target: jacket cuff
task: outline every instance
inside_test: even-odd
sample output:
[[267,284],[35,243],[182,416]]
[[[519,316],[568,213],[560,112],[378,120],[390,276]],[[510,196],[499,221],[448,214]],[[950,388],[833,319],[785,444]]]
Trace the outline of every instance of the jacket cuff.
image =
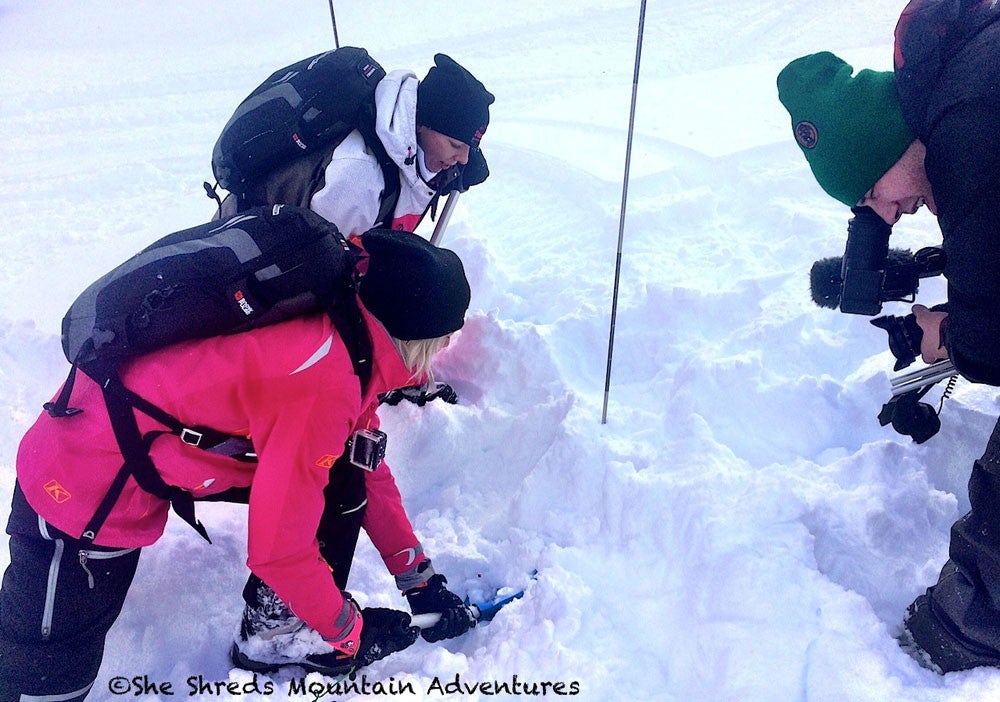
[[397,588],[404,594],[411,589],[423,586],[435,573],[433,566],[430,560],[425,557],[419,564],[402,573],[395,576]]
[[324,638],[335,650],[347,657],[355,657],[360,647],[360,637],[363,625],[363,619],[352,598],[345,595],[343,607],[333,625],[339,632],[332,638]]
[[418,542],[414,547],[406,548],[388,556],[384,556],[383,559],[390,574],[398,577],[402,574],[417,567],[423,562],[429,560],[425,555],[421,545]]

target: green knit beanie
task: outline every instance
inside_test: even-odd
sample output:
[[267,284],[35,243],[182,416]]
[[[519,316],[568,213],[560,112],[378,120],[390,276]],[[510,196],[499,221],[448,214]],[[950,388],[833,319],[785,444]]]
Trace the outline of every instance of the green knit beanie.
[[822,52],[803,57],[789,63],[777,77],[779,99],[790,114],[793,133],[821,187],[834,198],[853,207],[901,156],[915,138],[904,119],[892,71],[880,72],[864,69],[852,77],[853,68],[832,53]]

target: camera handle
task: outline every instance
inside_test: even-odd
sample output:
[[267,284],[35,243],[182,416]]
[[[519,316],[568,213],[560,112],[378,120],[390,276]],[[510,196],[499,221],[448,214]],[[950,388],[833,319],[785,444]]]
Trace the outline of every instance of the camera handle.
[[942,380],[959,375],[951,361],[947,359],[929,365],[917,370],[891,378],[892,396],[898,396],[921,387],[933,385]]

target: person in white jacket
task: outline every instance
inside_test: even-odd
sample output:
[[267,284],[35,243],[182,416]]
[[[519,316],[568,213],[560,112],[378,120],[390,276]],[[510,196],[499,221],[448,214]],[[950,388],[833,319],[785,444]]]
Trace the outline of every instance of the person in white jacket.
[[[485,180],[489,172],[479,146],[489,122],[489,107],[496,98],[468,71],[447,55],[439,53],[425,78],[419,81],[411,70],[391,70],[375,87],[375,134],[398,169],[398,183],[389,183],[380,161],[357,129],[336,145],[322,173],[322,184],[315,184],[307,199],[299,190],[298,201],[337,226],[347,237],[358,236],[374,227],[413,232],[438,195],[455,190],[462,191]],[[429,382],[395,391],[387,401],[392,405],[404,399],[421,405],[436,398],[455,403],[457,397],[449,384]],[[297,178],[319,169],[298,168]]]
[[[474,76],[447,55],[436,54],[435,65],[421,82],[411,70],[396,70],[388,73],[376,88],[376,133],[389,155],[399,168],[400,186],[397,200],[387,227],[398,230],[413,231],[440,187],[454,176],[448,170],[469,163],[472,152],[477,151],[489,121],[489,106],[495,99]],[[338,226],[345,235],[360,234],[377,224],[381,196],[386,189],[385,179],[375,156],[366,146],[360,132],[354,131],[337,146],[324,173],[324,185],[313,194],[309,205],[312,210]]]
[[378,155],[359,130],[352,131],[343,139],[273,169],[241,205],[235,197],[227,197],[216,216],[223,219],[233,215],[248,204],[261,205],[287,204],[308,207],[334,224],[347,236],[359,236],[373,227],[413,232],[437,196],[481,183],[489,174],[479,146],[489,122],[489,107],[496,99],[471,73],[445,54],[436,54],[435,63],[422,81],[410,70],[394,70],[385,75],[375,88],[375,135],[389,158]]

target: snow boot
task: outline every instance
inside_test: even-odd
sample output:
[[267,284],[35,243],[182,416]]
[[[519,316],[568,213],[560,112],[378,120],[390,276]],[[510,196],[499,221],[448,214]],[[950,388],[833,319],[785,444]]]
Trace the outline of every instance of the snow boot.
[[919,596],[910,606],[904,619],[903,630],[899,638],[900,646],[922,666],[941,674],[981,667],[1000,667],[1000,655],[995,651],[984,648],[952,631],[933,611],[931,596],[932,590],[926,594]]
[[241,623],[239,636],[231,648],[230,657],[235,667],[254,672],[271,673],[285,666],[295,666],[330,677],[339,677],[350,673],[356,662],[352,659],[343,657],[316,631],[297,618],[274,591],[252,575],[244,591],[245,607]]

